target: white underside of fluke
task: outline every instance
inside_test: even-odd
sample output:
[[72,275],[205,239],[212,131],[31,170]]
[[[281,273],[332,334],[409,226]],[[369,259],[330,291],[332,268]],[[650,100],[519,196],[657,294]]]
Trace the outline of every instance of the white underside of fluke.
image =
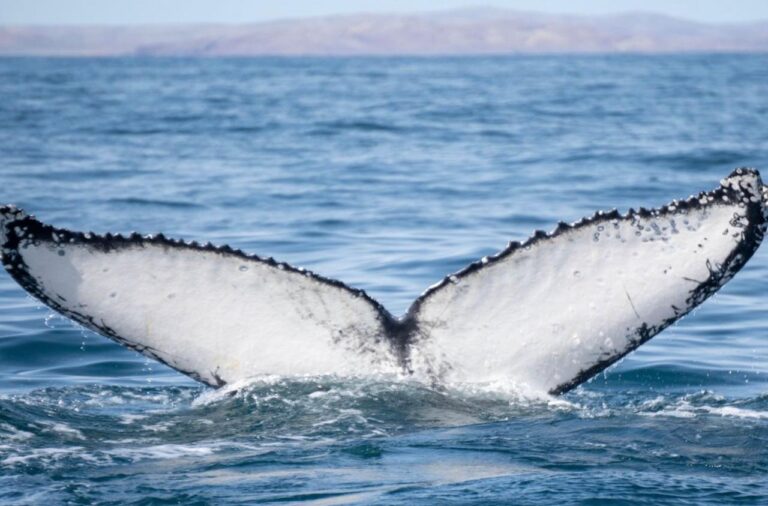
[[364,299],[300,273],[212,251],[198,251],[153,244],[130,246],[107,253],[80,245],[51,243],[22,249],[22,258],[47,294],[68,310],[93,318],[96,330],[103,327],[151,352],[168,364],[183,371],[192,371],[207,383],[230,382],[261,374],[297,375],[324,373],[352,374],[368,370],[393,370],[396,366],[374,307]]
[[478,262],[427,290],[401,319],[394,318],[364,293],[308,272],[232,250],[155,238],[86,235],[47,226],[11,207],[1,208],[0,240],[5,268],[22,286],[41,301],[82,324],[208,384],[218,386],[261,375],[362,375],[405,372],[428,380],[449,383],[512,382],[537,391],[560,393],[581,383],[655,335],[711,295],[747,261],[762,240],[765,223],[761,181],[756,171],[736,170],[718,190],[653,211],[600,214],[572,225],[562,225],[552,234],[539,233],[522,245],[513,245],[496,256]]
[[493,382],[512,375],[521,383],[547,390],[569,381],[590,366],[609,359],[627,349],[633,340],[643,339],[642,330],[674,319],[690,307],[694,289],[710,279],[710,269],[722,266],[739,242],[742,231],[731,224],[735,209],[724,205],[715,205],[702,209],[696,209],[683,216],[602,222],[565,232],[552,240],[537,242],[493,264],[447,284],[425,300],[417,314],[424,335],[416,347],[445,380],[464,382]]

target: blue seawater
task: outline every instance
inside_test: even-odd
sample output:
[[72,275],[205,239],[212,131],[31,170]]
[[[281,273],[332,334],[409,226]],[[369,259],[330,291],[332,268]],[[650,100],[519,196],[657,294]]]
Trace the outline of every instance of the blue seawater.
[[[768,169],[768,55],[450,57],[446,58],[122,59],[0,59],[0,202],[12,202],[59,226],[82,230],[155,233],[230,245],[305,267],[362,288],[398,314],[428,285],[471,261],[564,220],[572,221],[600,209],[654,206],[711,187],[737,165]],[[56,316],[24,293],[6,274],[0,275],[0,504],[205,504],[303,502],[311,504],[689,504],[768,503],[768,250],[762,249],[730,284],[693,314],[587,384],[555,400],[524,400],[496,391],[448,391],[414,383],[315,378],[270,378],[235,393],[218,393]]]

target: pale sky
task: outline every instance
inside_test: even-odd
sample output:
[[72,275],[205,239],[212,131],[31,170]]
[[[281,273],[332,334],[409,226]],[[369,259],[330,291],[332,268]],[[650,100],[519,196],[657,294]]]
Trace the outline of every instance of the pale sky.
[[405,13],[431,11],[455,8],[489,6],[541,12],[593,15],[632,11],[654,12],[704,22],[730,22],[768,20],[768,0],[504,0],[488,1],[450,0],[394,0],[382,1],[360,0],[151,0],[0,0],[0,24],[135,24],[158,23],[242,23],[264,21],[276,19],[365,12],[372,13]]

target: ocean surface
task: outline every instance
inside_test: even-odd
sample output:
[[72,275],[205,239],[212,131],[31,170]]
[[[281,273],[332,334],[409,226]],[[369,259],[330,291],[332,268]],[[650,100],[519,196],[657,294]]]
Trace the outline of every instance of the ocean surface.
[[[736,166],[754,166],[768,174],[768,55],[694,55],[685,56],[571,56],[444,58],[178,59],[0,59],[0,203],[15,203],[49,223],[78,230],[153,233],[230,245],[307,268],[366,290],[394,313],[402,313],[414,297],[441,277],[538,229],[551,230],[559,220],[574,221],[599,209],[651,207],[713,187]],[[590,382],[559,398],[521,398],[505,387],[444,389],[409,381],[282,377],[261,378],[240,391],[216,391],[60,318],[25,294],[5,273],[0,273],[0,504],[238,504],[266,503],[349,504],[768,504],[768,252],[765,245],[731,283],[692,314]]]

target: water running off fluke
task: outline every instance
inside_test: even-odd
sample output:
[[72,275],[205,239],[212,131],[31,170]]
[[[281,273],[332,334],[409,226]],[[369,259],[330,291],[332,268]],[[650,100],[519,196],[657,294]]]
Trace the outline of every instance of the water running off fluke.
[[481,259],[429,288],[398,318],[361,290],[299,268],[232,249],[153,236],[80,233],[48,226],[13,206],[0,207],[2,256],[4,267],[19,284],[40,301],[82,325],[207,384],[220,386],[260,375],[340,375],[407,374],[426,381],[450,384],[509,381],[531,390],[560,394],[582,383],[656,335],[713,294],[743,266],[759,246],[766,228],[766,199],[758,171],[738,168],[715,189],[653,210],[599,212],[572,224],[560,223],[551,234],[539,231],[523,243],[512,242],[498,254]]

